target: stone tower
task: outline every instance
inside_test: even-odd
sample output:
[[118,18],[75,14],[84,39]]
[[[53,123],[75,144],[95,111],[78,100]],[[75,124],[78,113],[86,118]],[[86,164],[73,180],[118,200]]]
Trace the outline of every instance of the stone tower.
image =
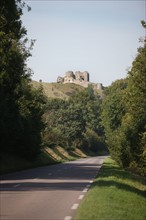
[[80,81],[80,82],[84,81],[85,82],[89,82],[89,73],[86,71],[83,72],[77,71],[76,70],[75,75],[76,80]]

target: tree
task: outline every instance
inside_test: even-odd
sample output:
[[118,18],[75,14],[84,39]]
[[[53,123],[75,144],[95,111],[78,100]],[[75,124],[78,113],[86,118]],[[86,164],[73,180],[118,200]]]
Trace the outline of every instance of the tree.
[[115,81],[111,86],[108,87],[106,91],[105,90],[106,95],[103,101],[102,106],[102,123],[104,127],[104,130],[107,144],[110,152],[113,158],[117,160],[120,163],[122,163],[121,159],[122,151],[121,143],[119,143],[119,131],[122,121],[122,119],[125,114],[125,110],[124,101],[123,97],[124,97],[125,90],[127,86],[127,80],[125,79]]
[[69,101],[65,101],[58,99],[52,99],[50,100],[49,100],[46,106],[46,111],[44,116],[44,120],[46,125],[46,128],[44,134],[44,138],[45,144],[49,144],[53,146],[58,144],[63,145],[67,147],[71,147],[71,146],[75,140],[80,139],[85,128],[85,125],[82,112],[82,107],[80,104],[74,105]]
[[[138,52],[132,64],[132,68],[131,69],[128,73],[128,86],[126,91],[125,102],[126,110],[126,114],[122,125],[126,131],[130,133],[128,137],[127,138],[130,144],[130,149],[132,156],[130,166],[136,166],[135,169],[137,168],[140,172],[144,172],[146,175],[146,159],[145,155],[146,149],[146,141],[145,137],[146,131],[146,61],[145,63],[146,55],[146,39],[144,39],[143,42],[143,46],[139,48],[138,47]],[[142,24],[144,28],[145,26],[145,22],[143,20]]]
[[42,126],[41,121],[42,110],[44,103],[44,98],[39,98],[43,95],[42,90],[36,91],[31,88],[30,83],[31,70],[27,67],[26,62],[28,58],[31,54],[30,52],[33,45],[33,41],[30,42],[30,47],[25,47],[28,42],[26,29],[22,25],[21,17],[23,13],[23,9],[26,5],[20,0],[1,0],[0,3],[0,70],[0,125],[1,129],[0,136],[0,145],[2,146],[1,150],[7,150],[7,151],[20,153],[23,155],[33,155],[37,153],[39,148],[40,140],[40,134]]
[[[95,145],[92,149],[96,150],[97,146],[97,139],[100,143],[100,139],[99,137],[102,133],[102,128],[100,124],[100,110],[101,100],[95,96],[93,89],[90,87],[81,92],[79,92],[70,97],[70,99],[65,101],[57,99],[52,99],[48,100],[48,102],[46,106],[46,110],[44,116],[44,121],[46,125],[46,128],[43,134],[44,145],[48,145],[52,147],[56,145],[60,145],[64,147],[70,148],[75,147],[80,147],[84,144],[85,147],[85,142],[91,149],[91,145]],[[91,137],[92,134],[92,139]]]
[[59,145],[61,145],[65,146],[66,142],[66,141],[60,129],[58,129],[58,121],[60,118],[60,111],[62,111],[62,109],[66,109],[66,101],[65,101],[61,99],[54,98],[52,99],[48,99],[45,108],[45,112],[43,116],[43,120],[45,125],[45,128],[43,132],[43,146],[47,146],[52,147]]
[[75,94],[70,98],[70,102],[74,105],[78,104],[82,105],[83,116],[86,124],[85,125],[87,129],[87,127],[92,130],[93,130],[99,134],[99,136],[102,132],[102,128],[100,122],[101,106],[101,102],[102,102],[100,98],[94,94],[94,89],[93,91],[92,85],[89,85],[88,88],[84,89],[86,90]]
[[85,130],[85,121],[83,115],[83,109],[81,105],[82,104],[77,103],[76,105],[72,105],[71,103],[68,103],[67,108],[61,110],[59,113],[58,127],[60,130],[62,134],[65,138],[67,140],[68,146],[71,146],[75,141],[80,139],[83,137],[83,133]]
[[[138,52],[132,64],[132,68],[128,73],[128,75],[126,79],[114,82],[107,90],[105,100],[103,101],[102,120],[103,125],[105,130],[105,134],[110,153],[114,159],[125,167],[129,167],[133,169],[143,175],[146,175],[146,64],[145,60],[146,56],[146,39],[144,39],[142,47],[138,48]],[[145,21],[142,22],[143,27],[145,27]]]

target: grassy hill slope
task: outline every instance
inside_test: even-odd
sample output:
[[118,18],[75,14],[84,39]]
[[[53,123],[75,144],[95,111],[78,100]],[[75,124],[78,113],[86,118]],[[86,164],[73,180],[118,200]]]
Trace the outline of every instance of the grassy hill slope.
[[[75,93],[77,92],[84,91],[85,89],[85,87],[72,83],[63,84],[59,83],[52,83],[42,82],[32,81],[32,86],[33,84],[34,88],[39,88],[39,86],[42,86],[44,90],[45,95],[50,98],[54,98],[67,99]],[[95,94],[100,96],[103,97],[103,90],[96,90],[98,89],[94,90]]]
[[70,84],[51,83],[42,82],[32,81],[32,85],[36,88],[39,88],[37,87],[42,86],[44,90],[45,95],[50,98],[56,98],[67,99],[71,96],[76,92],[82,91],[86,89],[85,88],[79,85],[73,84],[70,83]]
[[77,148],[73,150],[69,151],[68,151],[63,148],[59,146],[55,146],[57,147],[51,148],[47,147],[41,150],[40,154],[38,154],[36,158],[32,159],[29,159],[23,158],[17,155],[9,153],[1,153],[0,158],[0,175],[17,171],[28,169],[36,167],[50,165],[60,163],[67,161],[75,160],[79,158],[84,158],[90,156],[89,153],[90,152],[84,152],[80,149]]

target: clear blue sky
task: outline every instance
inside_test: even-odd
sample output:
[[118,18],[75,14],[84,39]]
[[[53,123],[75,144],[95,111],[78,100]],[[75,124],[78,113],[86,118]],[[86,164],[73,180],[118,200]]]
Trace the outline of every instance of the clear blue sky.
[[31,79],[39,81],[40,79],[44,82],[55,82],[58,76],[64,76],[65,72],[70,70],[75,71],[88,71],[90,74],[90,81],[96,83],[103,83],[104,86],[107,86],[117,79],[125,78],[127,73],[127,68],[131,67],[132,62],[136,55],[137,49],[140,45],[139,38],[145,35],[144,30],[141,26],[140,21],[142,20],[146,20],[146,13],[145,8],[146,4],[146,0],[116,0],[112,1],[108,0],[81,1],[77,0],[72,1],[68,0],[65,1],[35,0],[24,1],[33,9],[29,12],[25,11],[22,20],[24,25],[28,31],[28,39],[37,39],[31,57],[28,62],[28,66],[35,72]]

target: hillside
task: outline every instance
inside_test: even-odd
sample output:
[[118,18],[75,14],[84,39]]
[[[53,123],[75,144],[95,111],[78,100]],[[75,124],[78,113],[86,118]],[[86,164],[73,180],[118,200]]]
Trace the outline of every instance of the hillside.
[[37,88],[41,85],[43,87],[45,95],[50,98],[54,98],[69,99],[67,98],[71,96],[76,92],[77,92],[85,90],[85,88],[79,85],[73,84],[70,83],[70,84],[51,83],[42,82],[32,81],[32,85],[36,88]]
[[[66,84],[56,83],[52,83],[42,82],[32,81],[32,86],[33,84],[34,88],[39,88],[37,87],[42,86],[44,90],[45,95],[50,98],[56,98],[67,99],[75,93],[77,92],[84,91],[85,89],[84,87],[76,84],[70,83]],[[95,94],[96,93],[101,96],[102,96],[102,92],[104,91],[100,90],[95,90]]]

